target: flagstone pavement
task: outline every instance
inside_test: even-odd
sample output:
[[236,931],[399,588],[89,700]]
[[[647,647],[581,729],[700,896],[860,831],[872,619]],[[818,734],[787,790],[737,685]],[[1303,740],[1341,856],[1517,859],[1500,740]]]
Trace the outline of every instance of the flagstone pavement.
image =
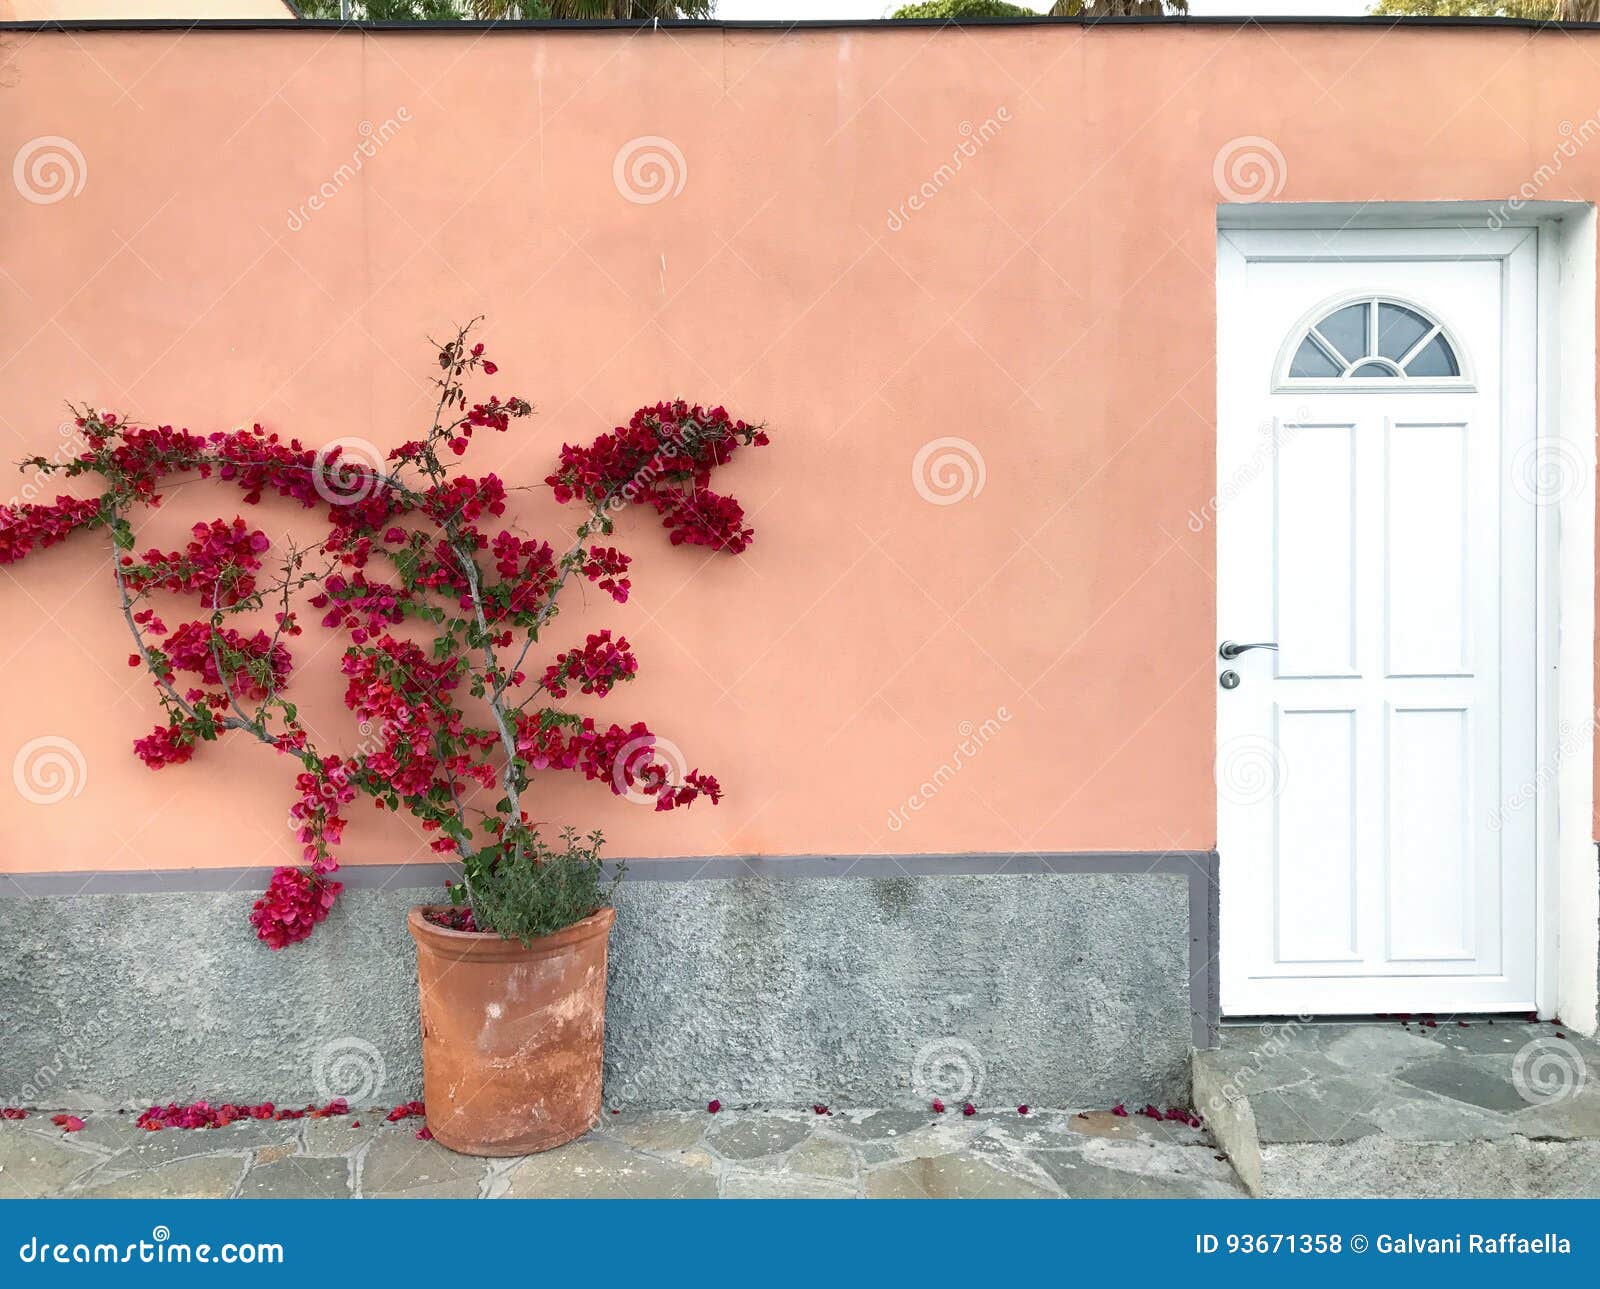
[[535,1156],[490,1160],[459,1155],[415,1136],[420,1120],[385,1123],[383,1109],[327,1118],[277,1122],[245,1120],[220,1128],[147,1132],[134,1127],[135,1112],[85,1114],[83,1130],[69,1134],[52,1125],[48,1110],[0,1125],[0,1197],[279,1198],[441,1197],[938,1198],[1244,1197],[1243,1187],[1204,1129],[1099,1111],[983,1111],[965,1118],[954,1107],[944,1114],[902,1110],[745,1109],[605,1112],[597,1129],[565,1147]]

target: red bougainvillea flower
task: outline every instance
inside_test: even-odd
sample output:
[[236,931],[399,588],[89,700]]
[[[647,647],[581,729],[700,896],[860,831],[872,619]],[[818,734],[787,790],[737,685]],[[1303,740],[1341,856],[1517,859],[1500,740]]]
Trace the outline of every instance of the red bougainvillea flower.
[[325,1118],[350,1113],[345,1098],[334,1098],[323,1106],[309,1105],[301,1109],[279,1108],[269,1101],[256,1104],[224,1103],[215,1107],[203,1100],[183,1107],[174,1102],[164,1106],[151,1106],[137,1117],[136,1127],[148,1131],[159,1131],[167,1128],[188,1129],[216,1129],[244,1119],[267,1120],[295,1120],[306,1117]]
[[51,1122],[65,1131],[70,1133],[82,1130],[85,1126],[85,1121],[78,1116],[67,1114],[58,1114],[53,1116]]
[[425,1105],[422,1101],[415,1100],[395,1106],[386,1116],[386,1121],[391,1123],[400,1121],[410,1117],[425,1117]]
[[963,1105],[962,1112],[964,1116],[969,1117],[975,1115],[976,1109],[972,1102],[968,1102]]
[[9,1107],[0,1108],[0,1119],[9,1120],[21,1120],[27,1118],[27,1113],[24,1109]]
[[717,1114],[722,1107],[720,1100],[714,1099],[708,1103],[707,1108],[708,1113],[713,1114]]
[[1128,1117],[1128,1112],[1124,1104],[1119,1103],[1112,1108],[1111,1113],[1117,1117]]
[[545,480],[562,504],[575,498],[606,507],[632,503],[649,504],[662,519],[674,545],[685,543],[738,553],[748,545],[753,536],[738,502],[709,491],[711,469],[727,463],[739,446],[765,446],[770,440],[762,429],[731,418],[723,407],[705,408],[679,401],[640,408],[627,425],[601,436],[586,448],[563,445],[558,470]]
[[434,1139],[430,1128],[425,1125],[414,1134],[416,1139],[425,1141]]
[[932,1111],[937,1114],[943,1114],[946,1108],[942,1100],[936,1097],[932,1100],[931,1107]]
[[[522,530],[505,480],[458,473],[455,461],[483,429],[503,433],[534,410],[521,396],[468,394],[468,378],[498,373],[468,325],[437,349],[437,408],[427,433],[367,460],[346,440],[318,449],[254,426],[210,433],[129,424],[114,414],[81,408],[73,455],[27,462],[42,474],[101,483],[101,495],[0,507],[0,564],[12,564],[79,531],[99,529],[112,543],[115,586],[136,646],[127,661],[154,682],[161,713],[133,751],[153,771],[188,762],[221,739],[243,734],[294,760],[296,795],[288,814],[302,863],[277,869],[248,914],[258,940],[273,950],[303,941],[326,919],[343,886],[333,878],[351,800],[365,794],[379,810],[410,813],[434,851],[452,854],[466,869],[439,924],[475,932],[468,895],[475,869],[489,875],[503,855],[524,853],[538,833],[527,807],[536,771],[570,770],[663,812],[721,798],[721,785],[639,722],[606,724],[554,705],[572,696],[603,697],[640,670],[626,638],[602,627],[562,653],[528,656],[558,611],[562,588],[593,586],[619,604],[629,601],[632,560],[612,542],[623,506],[647,505],[678,544],[741,553],[754,537],[739,501],[711,490],[714,473],[745,448],[766,445],[767,433],[722,409],[672,399],[638,409],[629,422],[583,446],[565,445],[547,482],[558,502],[578,501],[588,509],[559,548]],[[274,495],[324,518],[323,540],[276,551],[267,531],[236,515],[192,522],[174,550],[139,544],[135,512],[181,495],[179,475],[223,481],[253,506]],[[302,656],[335,660],[358,728],[335,752],[319,744],[287,695],[294,661],[287,646],[308,606],[312,625],[337,634],[342,650],[318,642]],[[294,1110],[199,1103],[146,1110],[141,1127],[216,1127],[243,1117],[295,1118],[345,1113],[331,1105]],[[203,612],[174,617],[162,598],[197,600]]]
[[811,1107],[815,1115],[821,1116],[830,1115],[832,1111],[825,1105],[819,1104],[815,1104]]
[[1017,1106],[1017,1113],[1020,1115],[1025,1116],[1030,1113],[1030,1107],[1025,1104]]
[[323,921],[344,885],[339,881],[329,881],[300,869],[281,867],[275,869],[266,893],[253,904],[250,920],[257,930],[258,938],[274,950],[307,938],[317,924]]

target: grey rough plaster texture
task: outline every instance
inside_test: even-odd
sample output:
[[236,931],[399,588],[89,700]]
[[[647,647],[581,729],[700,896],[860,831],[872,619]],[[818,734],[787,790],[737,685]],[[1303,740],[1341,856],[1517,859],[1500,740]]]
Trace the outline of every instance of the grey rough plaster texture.
[[[1094,1106],[1125,1100],[1188,1103],[1190,1088],[1189,914],[1187,878],[1175,872],[837,878],[743,878],[625,883],[619,893],[607,1014],[607,1103],[668,1108],[718,1097],[727,1103],[913,1104],[916,1060],[951,1089],[969,1074],[984,1101]],[[337,1094],[390,1103],[422,1095],[414,958],[404,910],[438,891],[350,889],[312,940],[275,954],[249,938],[249,891],[0,899],[0,992],[6,999],[0,1102],[78,1108],[196,1097],[300,1103]]]

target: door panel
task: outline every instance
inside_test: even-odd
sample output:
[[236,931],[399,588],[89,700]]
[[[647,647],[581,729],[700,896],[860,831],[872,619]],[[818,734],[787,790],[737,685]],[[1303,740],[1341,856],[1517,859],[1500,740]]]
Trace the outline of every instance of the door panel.
[[1405,233],[1224,234],[1219,238],[1218,639],[1277,643],[1216,664],[1238,674],[1238,687],[1218,689],[1218,787],[1223,1011],[1233,1013],[1520,1010],[1535,1003],[1535,807],[1503,810],[1534,778],[1534,619],[1527,607],[1536,564],[1533,500],[1512,487],[1510,462],[1535,439],[1533,239],[1525,233],[1490,239],[1443,229]]

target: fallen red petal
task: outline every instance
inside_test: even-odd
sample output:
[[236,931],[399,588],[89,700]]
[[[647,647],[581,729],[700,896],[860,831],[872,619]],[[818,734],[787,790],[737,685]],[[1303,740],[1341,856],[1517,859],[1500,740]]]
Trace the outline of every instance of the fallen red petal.
[[58,1114],[52,1117],[52,1123],[69,1133],[82,1130],[85,1126],[84,1120],[74,1115]]
[[721,1104],[720,1100],[714,1099],[708,1103],[707,1108],[708,1113],[715,1114],[719,1112],[721,1108]]

